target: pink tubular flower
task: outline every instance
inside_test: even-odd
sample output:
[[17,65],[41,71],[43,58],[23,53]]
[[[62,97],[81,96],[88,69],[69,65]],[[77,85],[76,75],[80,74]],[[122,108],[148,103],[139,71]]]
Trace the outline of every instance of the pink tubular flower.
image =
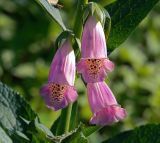
[[48,107],[53,109],[56,110],[66,107],[70,102],[74,102],[77,98],[77,93],[74,87],[75,75],[75,57],[74,52],[68,40],[66,40],[62,46],[62,47],[59,48],[56,53],[51,64],[50,72],[49,73],[48,84],[44,85],[41,89],[41,94],[44,98],[46,102]]
[[121,120],[126,117],[126,110],[120,107],[117,102],[112,92],[105,82],[99,82],[95,83],[88,83],[87,86],[87,90],[89,103],[92,111],[93,112],[93,116],[90,121],[91,124],[95,124],[105,126],[103,125],[111,124],[120,120]]
[[82,38],[81,61],[77,64],[77,69],[79,73],[81,73],[84,79],[87,83],[90,82],[95,82],[104,81],[105,77],[106,77],[107,73],[112,71],[114,67],[114,65],[107,57],[107,51],[105,37],[102,25],[101,24],[99,20],[98,22],[94,16],[90,16],[87,20],[84,27]]

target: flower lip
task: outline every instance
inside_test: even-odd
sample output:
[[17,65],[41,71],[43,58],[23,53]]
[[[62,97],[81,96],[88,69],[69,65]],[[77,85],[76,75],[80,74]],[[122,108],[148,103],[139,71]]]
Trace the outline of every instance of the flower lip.
[[77,69],[79,73],[81,73],[84,79],[87,83],[92,83],[97,82],[104,81],[109,71],[110,73],[114,68],[114,64],[107,58],[81,58],[80,62],[77,65]]
[[94,124],[103,126],[106,125],[112,124],[119,121],[124,119],[127,115],[127,114],[126,110],[122,108],[118,105],[111,105],[107,106],[96,112],[90,120],[90,124]]
[[60,108],[65,108],[70,102],[74,102],[77,98],[77,96],[78,96],[76,91],[74,87],[75,86],[71,86],[66,84],[59,84],[55,83],[51,82],[53,83],[49,83],[45,85],[41,88],[40,92],[44,99],[48,107],[56,111],[57,110],[62,109]]
[[87,89],[88,99],[93,116],[90,121],[91,124],[104,125],[111,124],[120,120],[124,119],[126,116],[126,110],[122,108],[121,107],[117,102],[115,97],[114,96],[112,92],[106,83],[104,81],[102,82],[92,83],[88,83],[87,85]]

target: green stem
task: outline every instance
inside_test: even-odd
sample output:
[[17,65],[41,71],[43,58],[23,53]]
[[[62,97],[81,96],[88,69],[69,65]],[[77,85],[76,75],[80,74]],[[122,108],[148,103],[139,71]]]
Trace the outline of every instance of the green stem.
[[88,3],[88,0],[78,0],[77,8],[75,22],[73,30],[75,34],[76,37],[80,39],[81,37],[83,26],[82,20],[83,16],[83,6]]
[[[81,38],[82,30],[83,22],[82,24],[82,20],[83,12],[82,14],[83,9],[83,5],[88,3],[88,0],[78,0],[77,9],[76,15],[75,22],[73,30],[75,34],[76,37],[80,39]],[[71,102],[67,108],[67,113],[65,129],[65,133],[69,132],[70,128],[70,122],[72,110],[72,106],[73,102],[72,104]]]
[[67,108],[67,113],[66,122],[65,129],[65,133],[69,132],[70,125],[70,121],[72,109],[72,103],[70,103]]

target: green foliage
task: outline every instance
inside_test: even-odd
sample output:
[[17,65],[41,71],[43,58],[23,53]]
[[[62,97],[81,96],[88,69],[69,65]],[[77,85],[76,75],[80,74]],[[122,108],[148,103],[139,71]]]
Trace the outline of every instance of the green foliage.
[[103,142],[104,143],[159,143],[160,141],[160,125],[150,124],[152,125],[148,125],[142,126],[130,131],[123,132],[108,140]]
[[110,51],[112,51],[125,41],[131,33],[146,16],[153,7],[159,0],[136,0],[138,1],[132,0],[117,0],[116,2],[112,4],[105,8],[108,10],[108,11],[111,17],[112,23],[111,28],[111,32],[108,39],[108,47]]
[[34,119],[36,115],[30,107],[29,104],[25,102],[23,98],[21,98],[19,94],[0,82],[0,118],[1,118],[0,122],[1,126],[7,129],[8,130],[13,131],[17,130],[21,131],[25,131],[26,129],[26,127],[24,123],[21,118],[22,117],[28,120],[30,120]]
[[[31,120],[35,118],[36,116],[36,115],[30,107],[20,95],[4,84],[3,85],[0,81],[0,115],[1,119],[0,121],[1,129],[4,128],[5,130],[5,131],[1,131],[0,135],[2,135],[6,132],[15,143],[17,141],[25,143],[29,143],[29,140],[26,135],[22,133],[22,132],[26,133],[27,127],[23,120],[22,121],[22,117],[28,120]],[[2,139],[9,143],[13,141],[9,141],[9,137],[5,136],[7,137]],[[3,141],[1,142],[3,143]]]

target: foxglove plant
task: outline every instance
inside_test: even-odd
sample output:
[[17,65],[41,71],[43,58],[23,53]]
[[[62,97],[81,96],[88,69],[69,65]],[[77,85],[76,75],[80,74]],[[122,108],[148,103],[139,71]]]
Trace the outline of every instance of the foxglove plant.
[[48,107],[53,109],[56,110],[66,107],[70,102],[74,102],[77,98],[77,93],[74,87],[75,75],[75,56],[74,52],[72,48],[69,40],[66,40],[63,44],[57,51],[53,59],[51,64],[50,69],[48,80],[48,83],[41,88],[41,95],[43,96],[46,103]]

